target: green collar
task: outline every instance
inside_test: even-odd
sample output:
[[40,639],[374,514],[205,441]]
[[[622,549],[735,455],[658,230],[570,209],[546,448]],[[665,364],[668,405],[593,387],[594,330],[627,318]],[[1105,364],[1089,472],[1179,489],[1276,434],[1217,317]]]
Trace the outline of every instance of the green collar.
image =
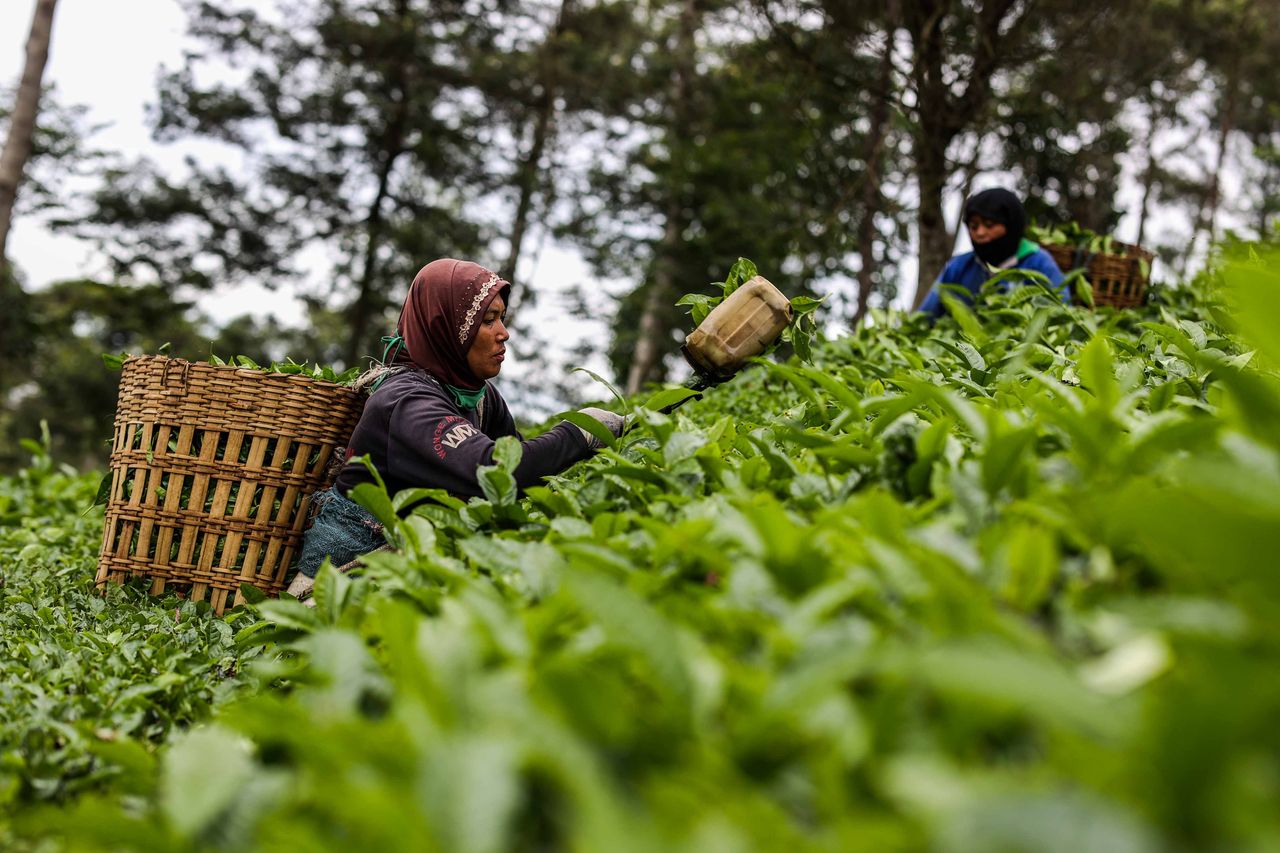
[[1026,257],[1039,251],[1040,247],[1036,242],[1023,238],[1020,243],[1016,252],[1016,257],[1019,262]]
[[442,383],[452,396],[459,407],[465,410],[475,410],[485,393],[485,388],[483,385],[479,390],[471,391]]

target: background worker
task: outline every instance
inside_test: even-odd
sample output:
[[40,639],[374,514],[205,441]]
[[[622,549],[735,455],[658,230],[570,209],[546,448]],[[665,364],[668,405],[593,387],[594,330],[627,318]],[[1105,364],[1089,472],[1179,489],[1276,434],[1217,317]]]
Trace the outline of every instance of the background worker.
[[947,264],[918,310],[934,317],[940,316],[946,311],[941,299],[942,285],[960,285],[968,294],[966,301],[971,305],[984,284],[1003,270],[1018,269],[1042,273],[1057,290],[1064,302],[1070,302],[1070,294],[1064,283],[1063,274],[1051,256],[1036,243],[1025,239],[1026,215],[1022,204],[1015,194],[1001,187],[978,192],[966,201],[963,218],[973,245],[973,251],[955,256]]

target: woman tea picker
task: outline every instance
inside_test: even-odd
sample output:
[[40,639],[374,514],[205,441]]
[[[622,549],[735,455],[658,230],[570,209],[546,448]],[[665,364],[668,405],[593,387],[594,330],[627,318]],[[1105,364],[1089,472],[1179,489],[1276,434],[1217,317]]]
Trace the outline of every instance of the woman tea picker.
[[[496,438],[520,435],[502,397],[488,381],[500,373],[510,335],[503,322],[511,284],[476,263],[442,258],[422,267],[410,287],[385,361],[389,367],[367,400],[346,452],[348,458],[331,491],[318,495],[319,513],[305,537],[298,573],[288,591],[305,596],[326,555],[337,566],[384,545],[381,525],[364,509],[346,497],[354,486],[374,479],[363,463],[351,459],[367,454],[391,493],[414,487],[440,488],[462,498],[482,495],[476,469],[492,464]],[[513,475],[522,490],[592,455],[601,445],[589,433],[566,421],[537,438],[522,442],[523,456]],[[600,409],[583,409],[617,435],[622,431],[623,417]]]
[[1069,302],[1069,294],[1063,283],[1063,274],[1052,257],[1035,243],[1024,238],[1026,219],[1024,208],[1016,195],[1005,189],[996,188],[983,191],[969,198],[965,205],[964,218],[975,251],[956,256],[949,261],[918,310],[934,317],[942,316],[945,309],[941,299],[942,285],[960,285],[970,294],[966,300],[971,304],[985,282],[1005,269],[1020,269],[1042,273],[1059,292],[1064,302]]

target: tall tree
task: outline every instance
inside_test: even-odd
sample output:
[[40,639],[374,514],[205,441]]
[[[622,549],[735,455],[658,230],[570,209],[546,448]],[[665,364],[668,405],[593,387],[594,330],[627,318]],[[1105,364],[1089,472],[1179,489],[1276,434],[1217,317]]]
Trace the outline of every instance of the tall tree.
[[1259,200],[1263,212],[1259,233],[1265,236],[1268,199],[1266,184],[1270,170],[1268,162],[1276,142],[1274,134],[1278,125],[1276,100],[1280,95],[1274,67],[1275,52],[1280,49],[1280,40],[1275,27],[1276,3],[1265,0],[1216,0],[1205,4],[1198,17],[1202,26],[1197,29],[1195,41],[1210,68],[1214,86],[1214,149],[1192,242],[1202,233],[1210,246],[1217,241],[1219,213],[1223,203],[1223,175],[1228,168],[1230,142],[1237,137],[1250,148],[1262,172],[1260,188],[1245,188],[1261,194]]
[[[1255,226],[1260,237],[1267,238],[1274,229],[1273,221],[1280,208],[1280,148],[1273,142],[1268,146],[1255,145],[1254,152],[1261,164],[1262,173],[1258,181],[1258,195],[1255,208],[1256,222]],[[1268,133],[1273,139],[1280,135],[1280,130],[1273,129]]]
[[919,251],[919,277],[912,307],[920,305],[937,272],[952,253],[952,237],[943,212],[944,193],[952,170],[947,151],[959,134],[988,116],[992,78],[1007,60],[1005,52],[996,48],[999,35],[1020,40],[1029,15],[1013,0],[989,0],[973,11],[950,0],[928,0],[904,5],[901,24],[912,40],[913,52],[910,73],[914,99],[913,152],[918,195],[917,236]]
[[[888,154],[896,117],[901,114],[901,100],[895,68],[894,30],[884,22],[898,20],[900,13],[897,0],[884,4],[869,4],[839,0],[821,0],[812,6],[800,5],[798,17],[816,11],[824,18],[823,30],[844,44],[847,50],[832,57],[841,66],[825,69],[832,78],[859,81],[852,89],[866,99],[859,107],[866,114],[867,126],[861,158],[862,169],[857,184],[856,205],[849,205],[856,227],[858,263],[856,301],[850,323],[855,329],[867,314],[873,292],[886,289],[886,251],[877,256],[876,247],[885,243],[876,222],[888,213],[890,204],[883,187],[890,167]],[[874,77],[868,73],[872,66],[867,60],[874,57]],[[798,16],[793,8],[792,19]]]
[[1134,150],[1130,127],[1132,115],[1144,112],[1148,122],[1143,146],[1149,165],[1138,177],[1150,189],[1159,177],[1151,153],[1155,131],[1164,121],[1187,63],[1187,53],[1177,49],[1176,30],[1163,15],[1152,17],[1150,8],[1124,7],[1111,13],[1112,28],[1094,33],[1088,44],[1089,62],[1081,62],[1077,54],[1067,51],[1051,51],[1019,73],[1008,73],[994,117],[994,137],[1000,141],[1003,164],[1017,173],[1026,185],[1028,214],[1043,222],[1075,221],[1098,232],[1112,232],[1121,216],[1116,197],[1121,183],[1122,155]]
[[1135,100],[1135,107],[1141,110],[1144,122],[1139,149],[1141,153],[1142,165],[1137,177],[1142,190],[1139,205],[1135,243],[1145,246],[1148,239],[1148,224],[1155,205],[1159,202],[1166,186],[1173,177],[1163,163],[1165,151],[1157,151],[1158,140],[1164,131],[1174,126],[1177,107],[1176,98],[1163,97],[1165,90],[1162,86],[1158,92],[1149,90]]
[[[1129,65],[1127,77],[1137,88],[1121,106],[1135,121],[1134,134],[1138,144],[1133,150],[1141,194],[1137,212],[1136,242],[1140,245],[1152,244],[1151,219],[1159,204],[1175,194],[1181,180],[1171,162],[1171,155],[1177,155],[1180,148],[1194,148],[1198,141],[1195,134],[1186,134],[1189,127],[1181,112],[1184,104],[1195,100],[1197,71],[1200,61],[1194,46],[1187,43],[1186,33],[1193,28],[1187,20],[1189,5],[1175,0],[1158,0],[1146,14],[1133,14],[1126,29],[1129,49],[1113,52]],[[1169,131],[1176,129],[1183,138],[1181,142],[1170,142]]]
[[486,55],[498,36],[500,0],[301,0],[274,16],[258,9],[189,1],[191,35],[205,48],[190,55],[183,68],[163,76],[155,119],[160,140],[205,137],[240,149],[248,166],[243,178],[195,161],[189,164],[191,174],[179,182],[141,168],[104,189],[80,230],[98,238],[125,274],[144,261],[165,268],[164,280],[208,285],[255,277],[270,286],[301,275],[303,252],[330,259],[333,273],[314,296],[318,310],[339,312],[346,322],[340,359],[349,365],[371,351],[394,303],[393,292],[405,286],[422,262],[441,255],[479,255],[493,230],[483,206],[486,104],[474,95],[474,75],[467,61]]
[[[539,0],[509,6],[503,46],[474,65],[481,73],[479,87],[489,106],[489,123],[495,132],[487,172],[500,208],[509,214],[497,257],[506,257],[500,268],[518,285],[514,293],[513,345],[518,360],[510,369],[518,384],[503,386],[515,410],[540,418],[594,392],[582,374],[565,374],[564,363],[587,364],[598,354],[607,329],[609,301],[599,286],[563,281],[553,283],[554,301],[546,302],[520,279],[533,265],[519,266],[534,238],[540,248],[553,238],[579,239],[593,228],[579,210],[579,202],[597,207],[596,223],[609,217],[593,182],[589,165],[597,152],[617,147],[604,126],[630,122],[622,116],[637,90],[643,89],[629,63],[648,38],[636,5],[626,0],[583,2],[579,0]],[[575,317],[572,328],[548,318]]]
[[4,393],[10,384],[6,368],[13,356],[12,349],[18,341],[17,325],[21,314],[18,308],[20,294],[17,282],[9,265],[9,229],[13,222],[13,208],[32,147],[32,139],[36,131],[36,118],[40,110],[41,81],[45,76],[45,66],[49,60],[49,43],[54,25],[54,11],[59,0],[37,0],[35,13],[31,19],[31,31],[27,37],[27,58],[9,116],[9,132],[0,155],[0,393]]
[[654,374],[663,353],[664,322],[661,315],[670,313],[668,307],[675,299],[676,258],[686,225],[685,210],[679,186],[686,180],[682,173],[686,164],[683,141],[690,138],[695,106],[693,102],[697,71],[697,35],[702,25],[702,11],[695,0],[682,0],[670,44],[671,69],[668,117],[665,137],[668,145],[676,150],[667,165],[676,191],[668,194],[663,206],[663,231],[653,269],[653,279],[647,291],[639,320],[638,333],[625,384],[626,393],[634,395]]
[[[514,68],[499,66],[500,74],[495,86],[486,86],[486,92],[497,105],[514,100],[518,108],[512,110],[512,124],[517,147],[516,167],[509,180],[515,195],[511,225],[507,235],[508,249],[499,271],[504,279],[515,281],[522,250],[534,214],[537,195],[548,192],[552,180],[545,158],[554,141],[565,79],[564,56],[569,42],[577,37],[575,0],[560,0],[553,24],[545,28],[546,35],[533,49],[525,52],[526,62]],[[516,90],[515,97],[504,97],[493,89]],[[527,87],[519,85],[525,78],[530,82]]]
[[885,33],[875,83],[863,158],[865,169],[862,180],[857,238],[859,260],[857,301],[851,324],[856,329],[867,314],[872,293],[876,286],[878,264],[875,252],[877,239],[876,216],[886,206],[886,199],[882,189],[885,169],[885,152],[890,129],[893,75],[893,42],[891,33]]
[[[91,147],[87,141],[96,128],[88,125],[86,119],[87,108],[82,106],[67,107],[59,104],[53,86],[42,95],[38,122],[32,133],[31,152],[23,172],[21,195],[16,199],[12,212],[13,216],[55,225],[58,216],[80,197],[67,186],[95,176],[109,156]],[[0,404],[4,401],[10,389],[24,382],[30,373],[38,338],[43,330],[34,320],[32,312],[33,295],[20,285],[18,267],[10,265],[7,272],[7,289],[0,288]],[[0,124],[8,118],[9,112],[0,107]],[[0,100],[8,100],[1,93]]]
[[7,291],[12,286],[9,281],[10,273],[7,257],[7,243],[15,200],[32,147],[42,89],[42,81],[49,54],[52,26],[57,0],[37,0],[26,46],[26,58],[9,123],[9,129],[3,149],[0,153],[0,306],[5,305]]
[[[616,374],[633,388],[664,377],[688,319],[672,305],[678,295],[721,277],[739,255],[750,256],[775,283],[791,294],[810,291],[818,281],[852,275],[856,267],[855,235],[866,133],[864,105],[847,97],[848,88],[862,86],[875,72],[875,57],[847,59],[845,42],[792,20],[775,21],[732,4],[698,3],[692,6],[682,1],[647,5],[648,17],[631,10],[642,39],[608,61],[624,72],[614,72],[616,99],[600,106],[599,127],[585,138],[593,151],[589,171],[574,191],[575,215],[562,232],[578,245],[599,274],[632,283],[618,301],[609,358]],[[600,80],[612,79],[602,68]]]
[[1247,53],[1240,70],[1242,77],[1239,114],[1237,122],[1238,132],[1247,143],[1254,161],[1253,177],[1245,180],[1245,193],[1251,197],[1255,227],[1260,238],[1266,238],[1272,230],[1271,220],[1280,209],[1280,80],[1274,72],[1272,59],[1280,49],[1280,32],[1274,27],[1264,27],[1258,35],[1257,48]]

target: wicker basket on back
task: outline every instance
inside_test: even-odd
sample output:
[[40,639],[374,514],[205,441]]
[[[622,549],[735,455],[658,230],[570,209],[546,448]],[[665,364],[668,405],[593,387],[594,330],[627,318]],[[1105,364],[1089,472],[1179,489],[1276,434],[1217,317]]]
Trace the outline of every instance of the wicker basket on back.
[[123,362],[111,457],[111,485],[96,582],[123,581],[132,574],[149,576],[153,595],[174,589],[194,600],[206,600],[221,614],[233,592],[238,604],[240,584],[249,583],[271,596],[279,593],[300,544],[313,492],[330,485],[327,469],[335,451],[341,453],[360,415],[363,399],[349,388],[299,375],[268,374],[257,370],[189,362],[163,357],[134,357]]
[[1113,242],[1109,245],[1116,251],[1108,253],[1092,253],[1085,249],[1065,244],[1046,244],[1042,247],[1051,255],[1063,273],[1084,267],[1086,277],[1090,282],[1095,305],[1107,305],[1119,308],[1133,307],[1144,303],[1148,276],[1147,272],[1154,257],[1153,253],[1136,245]]

